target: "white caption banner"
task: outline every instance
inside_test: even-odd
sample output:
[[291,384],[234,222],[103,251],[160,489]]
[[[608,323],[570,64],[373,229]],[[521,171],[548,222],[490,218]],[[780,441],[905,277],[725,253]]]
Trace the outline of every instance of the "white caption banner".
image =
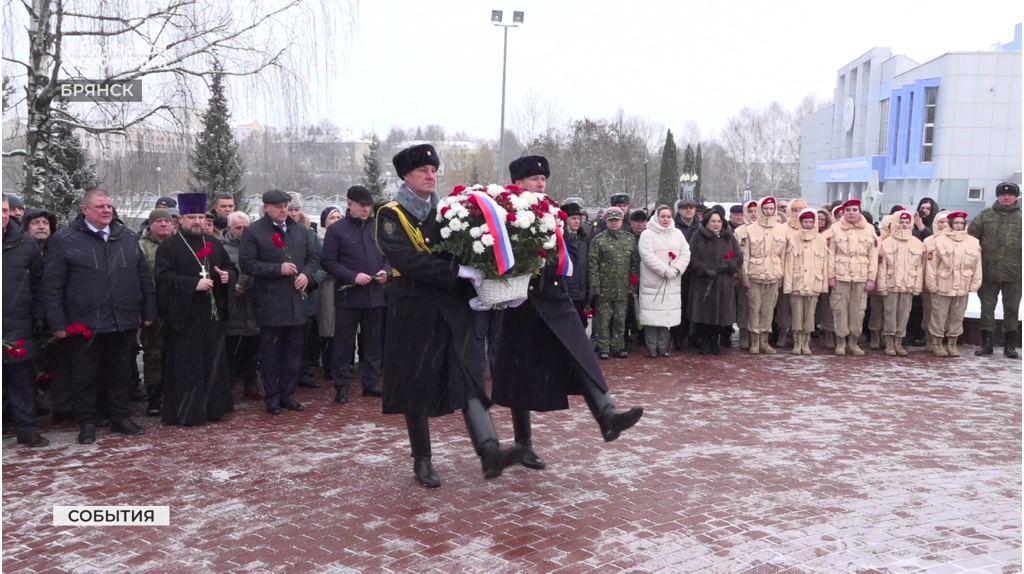
[[169,526],[170,522],[169,506],[53,506],[53,526]]

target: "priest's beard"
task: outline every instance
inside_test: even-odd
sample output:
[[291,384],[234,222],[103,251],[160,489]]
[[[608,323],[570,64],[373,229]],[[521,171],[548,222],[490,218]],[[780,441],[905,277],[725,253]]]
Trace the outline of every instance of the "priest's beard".
[[202,225],[191,227],[185,227],[183,226],[180,230],[181,233],[187,237],[191,238],[195,238],[203,236],[203,230]]

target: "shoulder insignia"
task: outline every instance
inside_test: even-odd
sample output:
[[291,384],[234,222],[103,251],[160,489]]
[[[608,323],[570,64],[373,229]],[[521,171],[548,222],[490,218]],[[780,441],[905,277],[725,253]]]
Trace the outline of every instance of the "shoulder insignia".
[[745,246],[747,239],[746,237],[743,237],[741,240],[740,244],[741,246]]
[[395,224],[389,221],[385,221],[383,225],[383,230],[386,235],[390,237],[394,237],[395,228]]
[[934,253],[933,252],[929,252],[927,255],[927,259],[932,261]]

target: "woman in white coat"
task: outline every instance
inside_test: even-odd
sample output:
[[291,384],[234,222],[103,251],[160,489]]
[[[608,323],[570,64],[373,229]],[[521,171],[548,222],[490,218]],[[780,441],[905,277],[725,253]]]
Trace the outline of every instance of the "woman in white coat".
[[662,356],[668,358],[670,339],[669,329],[681,323],[682,300],[681,293],[681,275],[687,268],[690,258],[690,249],[682,233],[674,224],[672,209],[663,205],[657,208],[639,239],[640,269],[638,307],[638,320],[647,331],[645,337],[650,357]]

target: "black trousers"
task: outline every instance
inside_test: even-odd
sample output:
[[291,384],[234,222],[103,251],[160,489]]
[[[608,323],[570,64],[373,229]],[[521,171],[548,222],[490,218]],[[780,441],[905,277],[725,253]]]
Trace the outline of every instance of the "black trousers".
[[332,376],[335,389],[349,388],[352,376],[352,366],[356,340],[357,330],[361,330],[362,382],[362,389],[368,389],[378,385],[381,371],[381,335],[382,313],[380,307],[362,308],[353,308],[335,307],[335,334],[333,344],[333,371]]
[[21,362],[4,364],[2,373],[3,389],[9,400],[12,408],[15,427],[18,435],[29,435],[35,432],[35,391],[33,383],[34,368],[32,360],[28,360]]
[[266,405],[271,406],[278,406],[283,402],[292,399],[297,387],[300,365],[303,353],[307,324],[289,326],[261,326],[259,359],[262,371]]
[[106,407],[111,419],[118,420],[130,417],[130,408],[131,362],[136,334],[135,330],[109,333],[94,334],[89,340],[79,335],[69,336],[68,348],[71,361],[74,411],[79,424],[95,424],[99,415],[97,411],[97,389],[105,389]]
[[258,357],[260,350],[260,338],[258,334],[249,336],[231,336],[225,337],[226,350],[228,355],[231,383],[232,388],[238,372],[242,374],[245,388],[258,387]]
[[476,311],[475,328],[475,341],[481,350],[481,354],[484,358],[481,367],[482,372],[487,372],[487,362],[492,368],[496,363],[500,341],[500,334],[503,315],[501,310],[494,310],[490,311]]

